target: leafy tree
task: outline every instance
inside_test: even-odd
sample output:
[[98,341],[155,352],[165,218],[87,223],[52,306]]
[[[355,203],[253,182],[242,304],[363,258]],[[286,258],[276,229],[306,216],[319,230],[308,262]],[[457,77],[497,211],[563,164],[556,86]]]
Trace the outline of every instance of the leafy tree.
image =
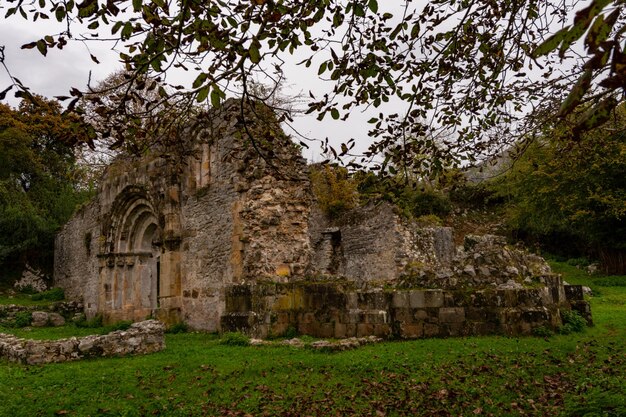
[[499,192],[511,198],[510,217],[513,228],[527,238],[541,241],[551,250],[571,255],[590,254],[600,258],[608,272],[626,273],[626,189],[625,185],[626,171],[626,135],[623,130],[626,123],[626,104],[619,104],[615,119],[600,128],[582,135],[578,142],[573,142],[558,128],[548,131],[545,136],[535,139],[523,157],[517,161],[498,184]]
[[78,189],[74,186],[82,172],[76,164],[73,148],[80,143],[88,141],[91,133],[75,115],[62,115],[59,103],[33,96],[31,100],[24,100],[17,110],[0,104],[0,264],[22,264],[27,262],[50,268],[54,236],[59,227],[70,217],[78,204],[84,202],[90,190]]
[[[53,17],[66,24],[67,29],[24,45],[46,55],[51,48],[62,48],[71,40],[87,41],[100,38],[105,26],[121,48],[120,58],[131,75],[130,84],[141,87],[147,77],[163,81],[165,73],[173,67],[192,72],[192,86],[172,86],[172,94],[163,85],[155,89],[163,100],[183,94],[218,107],[230,89],[236,88],[247,97],[249,80],[282,77],[281,63],[290,55],[302,57],[301,65],[333,82],[332,93],[312,96],[308,109],[320,118],[346,119],[355,107],[384,107],[387,102],[399,103],[392,112],[384,111],[371,119],[371,135],[376,139],[361,162],[384,151],[400,139],[421,138],[420,152],[431,149],[435,159],[475,158],[491,153],[504,137],[514,139],[524,133],[545,127],[546,119],[522,118],[527,109],[563,118],[581,107],[589,110],[572,121],[575,136],[606,121],[617,102],[616,97],[626,84],[626,53],[622,47],[626,24],[622,0],[592,0],[581,6],[577,0],[555,2],[539,0],[436,0],[428,2],[380,2],[376,0],[220,0],[207,2],[199,0],[117,0],[51,1],[26,2],[18,0],[6,7],[5,16],[35,20]],[[423,131],[454,129],[456,137],[436,146]],[[401,159],[411,150],[401,146],[384,158]],[[76,22],[87,25],[86,34],[74,34]],[[73,88],[70,109],[84,93]],[[28,94],[17,78],[13,79],[20,95]],[[574,56],[571,70],[565,70],[568,58]],[[112,112],[123,111],[124,106],[114,106]],[[161,105],[158,100],[148,103],[148,107]],[[346,154],[351,146],[343,145],[341,153]]]

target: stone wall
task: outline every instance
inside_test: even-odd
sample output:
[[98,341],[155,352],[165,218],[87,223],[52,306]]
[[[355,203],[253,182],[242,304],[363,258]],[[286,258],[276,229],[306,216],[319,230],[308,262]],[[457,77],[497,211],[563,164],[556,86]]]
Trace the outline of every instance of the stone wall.
[[54,256],[54,284],[64,287],[66,298],[73,300],[80,300],[84,302],[85,311],[88,316],[93,317],[98,309],[98,288],[99,262],[96,256],[99,251],[101,231],[99,222],[100,208],[96,201],[80,208],[56,236]]
[[[298,150],[282,132],[272,115],[260,121],[263,108],[247,105],[244,110],[249,113],[248,126],[242,126],[238,101],[228,101],[219,109],[198,117],[197,124],[188,127],[176,149],[155,149],[154,153],[138,159],[122,157],[109,166],[94,201],[77,213],[57,236],[54,284],[64,288],[71,299],[84,299],[88,317],[101,313],[107,323],[123,320],[142,320],[148,317],[155,317],[168,323],[183,321],[197,330],[219,331],[219,318],[224,308],[224,288],[229,285],[261,279],[284,281],[303,276],[310,255],[307,223],[310,195],[306,164]],[[271,141],[272,147],[263,147]]]
[[164,335],[165,326],[154,319],[133,324],[127,331],[115,331],[105,335],[93,335],[79,338],[73,337],[68,339],[54,340],[31,340],[23,339],[10,335],[0,333],[0,357],[13,362],[34,365],[56,362],[72,361],[86,358],[120,356],[154,353],[165,348]]
[[[516,289],[438,290],[412,289],[387,291],[381,290],[369,291],[356,289],[350,283],[342,282],[242,285],[230,287],[226,295],[226,313],[222,317],[222,330],[227,331],[243,331],[256,337],[278,336],[287,332],[288,328],[295,328],[299,333],[324,338],[337,338],[370,336],[405,338],[440,337],[496,334],[515,335],[528,335],[534,328],[542,326],[554,329],[561,324],[560,309],[570,309],[575,306],[579,310],[588,305],[582,298],[582,292],[571,290],[565,291],[559,276],[544,277],[545,285],[534,288]],[[567,298],[566,294],[579,299]]]
[[335,219],[328,219],[315,207],[309,221],[309,232],[313,253],[309,275],[322,274],[342,276],[357,283],[360,287],[397,282],[408,267],[417,265],[421,266],[426,265],[432,268],[439,268],[449,265],[455,255],[452,233],[452,229],[444,227],[421,227],[414,222],[403,218],[397,214],[393,206],[387,203],[383,203],[354,209]]

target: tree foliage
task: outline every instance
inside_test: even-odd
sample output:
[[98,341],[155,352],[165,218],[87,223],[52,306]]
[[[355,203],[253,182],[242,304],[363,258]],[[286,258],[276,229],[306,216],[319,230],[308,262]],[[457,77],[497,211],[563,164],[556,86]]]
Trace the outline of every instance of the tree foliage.
[[[529,110],[566,117],[582,106],[589,110],[572,121],[576,135],[606,122],[617,102],[616,97],[626,84],[626,54],[622,45],[626,30],[622,0],[592,0],[581,6],[576,0],[554,2],[539,0],[438,0],[427,2],[380,2],[376,0],[218,0],[214,1],[190,0],[116,0],[50,1],[27,2],[15,0],[6,9],[5,17],[18,16],[32,21],[51,17],[66,24],[67,30],[22,45],[46,55],[52,48],[62,49],[73,38],[83,42],[108,37],[119,41],[120,59],[132,75],[128,90],[148,88],[145,79],[165,80],[165,73],[174,67],[192,73],[190,86],[154,87],[160,99],[145,102],[146,110],[180,94],[218,107],[229,91],[237,90],[245,96],[249,79],[281,79],[283,61],[296,54],[302,66],[332,82],[332,92],[319,94],[310,91],[309,111],[320,118],[346,119],[355,108],[381,108],[381,112],[371,119],[371,135],[376,139],[361,162],[408,138],[421,138],[420,152],[431,150],[436,159],[476,158],[489,153],[505,138],[513,139],[546,123],[545,119],[522,119]],[[415,163],[420,160],[403,156],[411,148],[401,147],[384,157],[392,162]],[[455,137],[435,145],[432,130],[454,130]],[[84,93],[73,88],[70,109]],[[354,143],[345,143],[338,154],[347,154]],[[566,71],[562,63],[573,57],[572,69]],[[76,34],[77,22],[88,27],[84,33]],[[19,80],[14,79],[20,95],[26,94]],[[386,103],[394,104],[390,112]]]
[[33,96],[31,100],[24,100],[17,110],[0,104],[0,264],[11,262],[23,263],[26,257],[33,263],[46,267],[50,266],[54,235],[58,229],[72,214],[79,203],[85,200],[90,190],[77,189],[74,184],[78,183],[83,171],[76,164],[72,148],[90,136],[90,130],[82,125],[76,115],[63,115],[59,103]]
[[573,142],[557,128],[550,131],[544,136],[535,140],[521,159],[516,162],[504,178],[499,180],[499,191],[511,199],[511,218],[514,229],[530,237],[546,243],[551,250],[577,251],[598,256],[613,254],[621,257],[622,261],[610,260],[611,256],[604,256],[605,266],[616,272],[626,269],[623,256],[626,251],[626,136],[623,129],[626,124],[626,104],[619,104],[615,119],[601,128],[583,135],[578,142]]

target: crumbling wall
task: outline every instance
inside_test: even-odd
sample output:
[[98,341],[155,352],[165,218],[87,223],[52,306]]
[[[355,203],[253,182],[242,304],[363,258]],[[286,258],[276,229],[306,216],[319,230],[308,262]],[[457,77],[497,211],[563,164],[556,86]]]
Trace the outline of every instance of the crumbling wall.
[[99,222],[100,206],[96,200],[80,208],[74,216],[68,221],[57,235],[55,240],[54,263],[54,285],[64,288],[67,299],[83,301],[86,313],[90,316],[95,315],[98,309],[98,286],[99,264],[97,256],[100,246],[101,227]]
[[420,227],[414,222],[403,218],[396,213],[392,205],[384,203],[354,209],[335,219],[329,219],[323,215],[319,209],[315,208],[309,222],[309,233],[312,246],[314,250],[310,267],[310,275],[321,274],[339,275],[354,281],[361,287],[368,285],[382,285],[396,282],[409,265],[427,265],[433,268],[438,268],[449,265],[455,253],[451,229],[443,227]]
[[12,335],[0,334],[0,357],[14,362],[32,365],[79,360],[84,358],[122,356],[155,353],[165,348],[164,334],[165,326],[155,319],[132,324],[128,330],[112,332],[106,335],[93,335],[79,338],[73,337],[68,339],[52,340],[31,340],[18,338]]
[[326,338],[362,337],[372,335],[385,338],[415,338],[461,336],[496,334],[513,335],[527,335],[540,326],[555,329],[561,324],[560,309],[574,309],[589,313],[588,304],[583,300],[581,291],[565,290],[559,277],[552,277],[536,288],[514,289],[438,290],[415,289],[407,290],[358,290],[350,287],[350,283],[340,282],[304,282],[285,284],[240,285],[228,288],[226,294],[226,312],[222,317],[222,330],[227,331],[243,331],[256,337],[280,336],[293,329],[302,334]]

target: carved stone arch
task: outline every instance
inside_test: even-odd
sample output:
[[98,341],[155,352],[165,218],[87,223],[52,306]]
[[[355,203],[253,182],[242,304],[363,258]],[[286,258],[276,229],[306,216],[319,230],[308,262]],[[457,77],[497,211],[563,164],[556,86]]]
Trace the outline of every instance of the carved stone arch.
[[147,252],[152,251],[152,243],[160,243],[161,237],[161,228],[159,224],[154,202],[144,188],[137,186],[128,186],[119,194],[113,202],[107,234],[107,253],[124,253]]
[[162,228],[159,223],[156,205],[144,188],[139,186],[128,186],[115,198],[103,233],[106,237],[105,251],[102,255],[103,262],[100,271],[100,301],[106,321],[142,319],[149,315],[156,315],[161,307],[162,289],[166,289],[162,284],[161,264],[164,256],[164,249],[161,244]]

